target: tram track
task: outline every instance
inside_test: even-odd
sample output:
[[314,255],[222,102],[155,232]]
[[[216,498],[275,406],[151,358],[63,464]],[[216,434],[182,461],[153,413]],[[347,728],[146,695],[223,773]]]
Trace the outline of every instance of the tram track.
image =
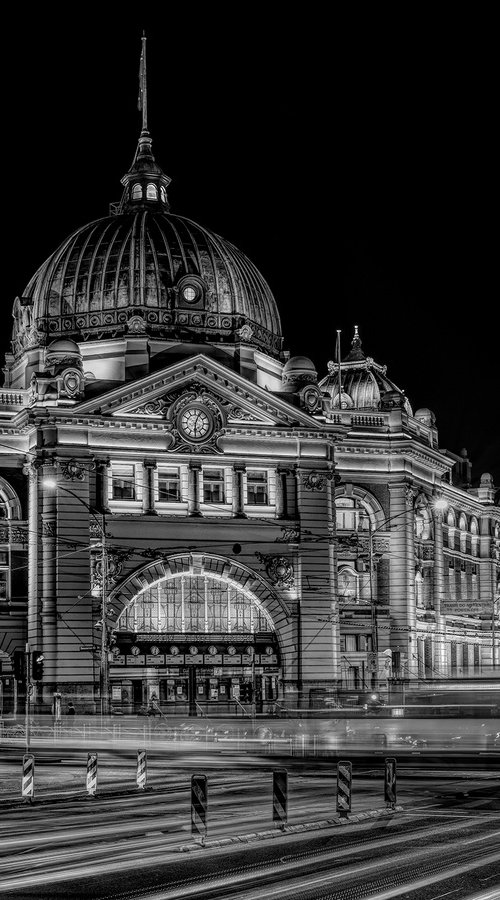
[[[47,848],[20,858],[19,854],[0,868],[0,892],[17,891],[28,888],[33,882],[35,872],[37,885],[68,882],[89,874],[100,879],[133,870],[135,874],[151,868],[161,871],[166,861],[180,870],[187,869],[192,855],[186,856],[178,852],[179,837],[145,835],[131,839],[101,841],[86,847],[82,834],[80,845],[64,850],[51,851]],[[369,830],[361,831],[358,827],[349,840],[349,846],[345,846],[346,833],[342,831],[337,837],[322,835],[322,848],[295,849],[311,841],[311,835],[282,836],[276,839],[282,849],[293,843],[293,853],[281,854],[277,864],[268,862],[240,864],[232,868],[226,864],[224,868],[225,878],[232,877],[241,885],[245,879],[251,883],[257,872],[260,885],[268,879],[286,871],[288,877],[298,868],[311,867],[315,873],[319,867],[331,866],[333,853],[337,864],[342,860],[353,863],[357,855],[383,851],[389,841],[392,849],[414,844],[417,840],[434,841],[446,831],[448,837],[461,832],[487,831],[491,824],[491,819],[485,820],[479,815],[475,821],[443,821],[415,828],[412,823],[405,833],[375,837],[373,833],[374,822]],[[214,875],[212,871],[200,878],[180,878],[177,884],[180,893],[171,896],[216,897],[226,896],[220,891],[233,890],[234,884],[216,879],[218,894],[208,894],[208,879]],[[251,847],[244,849],[239,845],[230,849],[203,851],[196,855],[207,869],[217,868],[221,859],[243,857]],[[122,897],[138,898],[144,895],[142,889],[125,892]],[[107,900],[118,900],[121,894],[105,893]],[[262,847],[262,851],[272,856],[276,851]],[[172,890],[171,879],[164,887]],[[500,826],[500,815],[496,821]],[[329,848],[324,850],[325,841]]]

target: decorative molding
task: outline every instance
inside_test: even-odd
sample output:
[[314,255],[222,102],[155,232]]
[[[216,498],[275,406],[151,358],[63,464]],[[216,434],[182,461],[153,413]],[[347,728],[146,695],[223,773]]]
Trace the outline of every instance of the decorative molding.
[[295,583],[293,566],[286,557],[261,554],[258,550],[255,554],[259,560],[264,564],[267,576],[271,584],[276,587],[289,590],[293,587]]
[[324,489],[326,482],[330,481],[334,478],[334,474],[332,471],[324,472],[320,472],[313,470],[302,477],[302,483],[306,491],[320,491]]

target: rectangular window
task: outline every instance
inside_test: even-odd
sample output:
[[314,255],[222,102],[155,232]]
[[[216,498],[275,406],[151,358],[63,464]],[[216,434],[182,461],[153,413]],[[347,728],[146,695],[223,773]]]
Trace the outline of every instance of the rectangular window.
[[356,635],[346,635],[346,650],[347,652],[352,651],[350,652],[355,651],[357,650],[356,641]]
[[220,504],[225,502],[224,479],[224,469],[203,469],[203,502],[207,504]]
[[7,599],[8,595],[8,571],[0,571],[0,601]]
[[0,566],[7,566],[9,565],[8,552],[7,550],[1,550],[0,553]]
[[132,464],[114,464],[112,467],[112,500],[136,500],[135,472],[135,466]]
[[266,470],[247,470],[247,504],[252,505],[269,505],[268,474]]
[[162,469],[158,471],[158,502],[177,502],[181,501],[181,490],[179,469],[174,468]]

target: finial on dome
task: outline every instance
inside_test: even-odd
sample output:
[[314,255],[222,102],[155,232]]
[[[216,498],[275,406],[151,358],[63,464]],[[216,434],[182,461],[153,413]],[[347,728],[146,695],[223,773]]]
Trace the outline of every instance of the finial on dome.
[[146,36],[143,31],[139,72],[138,108],[142,115],[142,126],[135,155],[131,168],[120,181],[125,187],[119,206],[116,211],[120,213],[133,211],[139,207],[146,208],[155,208],[161,211],[169,211],[169,206],[167,196],[167,189],[171,180],[156,163],[152,150],[152,140],[148,129],[147,108]]
[[362,349],[362,345],[361,340],[359,336],[358,326],[356,324],[354,327],[354,334],[351,346],[352,348],[348,355],[346,357],[345,361],[354,361],[367,359]]

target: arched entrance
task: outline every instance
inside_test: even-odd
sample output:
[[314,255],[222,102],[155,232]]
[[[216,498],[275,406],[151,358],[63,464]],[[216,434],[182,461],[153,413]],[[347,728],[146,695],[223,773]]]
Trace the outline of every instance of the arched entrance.
[[259,587],[251,581],[251,587],[243,583],[226,560],[226,566],[202,565],[198,559],[186,555],[183,566],[162,561],[161,569],[135,574],[135,593],[119,613],[113,629],[114,642],[110,673],[111,702],[125,713],[136,713],[154,701],[165,714],[195,715],[256,712],[264,712],[277,700],[281,658],[278,638],[271,615],[253,588]]

